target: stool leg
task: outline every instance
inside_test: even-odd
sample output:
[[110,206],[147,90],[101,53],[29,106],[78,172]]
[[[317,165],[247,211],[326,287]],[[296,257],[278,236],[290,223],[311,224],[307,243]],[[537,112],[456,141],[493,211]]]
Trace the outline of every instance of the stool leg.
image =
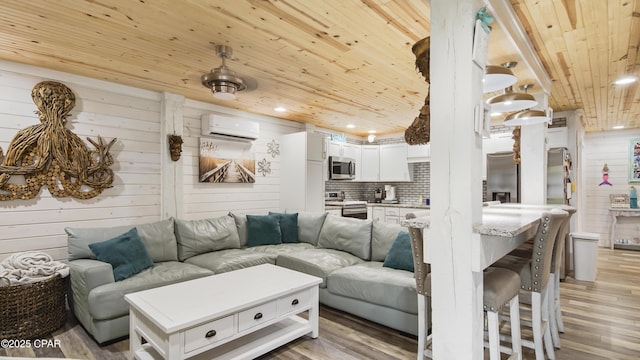
[[427,308],[425,304],[425,300],[424,295],[418,293],[418,360],[424,360],[424,350],[426,346],[427,332]]
[[555,285],[555,279],[557,274],[551,272],[549,281],[547,286],[548,288],[548,313],[549,325],[554,347],[558,349],[562,346],[561,345],[559,335],[558,326],[555,313],[556,304]]
[[533,340],[536,360],[545,360],[544,350],[543,345],[543,338],[542,315],[541,313],[542,309],[542,301],[541,294],[537,292],[531,292],[531,302],[532,320]]
[[549,308],[549,298],[548,287],[543,289],[541,297],[542,297],[542,308],[541,310],[544,340],[544,343],[548,358],[552,360],[555,359],[555,354],[553,342],[551,334],[551,330]]
[[513,352],[512,359],[518,360],[522,359],[521,333],[520,322],[519,301],[519,297],[517,294],[512,300],[511,298],[509,305],[510,309],[511,331],[512,350]]
[[499,324],[499,316],[498,312],[487,311],[487,324],[488,330],[489,342],[490,360],[498,360],[501,358],[500,353],[500,347]]
[[554,294],[555,298],[554,303],[554,314],[555,312],[557,326],[560,333],[564,333],[564,326],[562,316],[561,308],[560,289],[560,280],[558,276],[556,276],[555,281],[554,288],[555,286]]

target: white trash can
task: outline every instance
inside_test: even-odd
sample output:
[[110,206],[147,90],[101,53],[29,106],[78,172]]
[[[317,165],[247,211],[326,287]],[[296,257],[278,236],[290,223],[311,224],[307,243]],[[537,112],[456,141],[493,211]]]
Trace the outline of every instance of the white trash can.
[[575,280],[588,281],[595,281],[597,269],[597,250],[600,237],[600,234],[596,233],[578,232],[574,232],[570,234],[573,244],[574,276]]

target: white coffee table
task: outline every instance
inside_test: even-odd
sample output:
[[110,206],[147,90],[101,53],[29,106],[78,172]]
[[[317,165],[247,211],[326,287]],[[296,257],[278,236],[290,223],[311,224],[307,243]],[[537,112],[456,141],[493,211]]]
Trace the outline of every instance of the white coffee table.
[[[252,359],[306,334],[316,339],[318,335],[318,286],[321,282],[320,278],[273,265],[266,264],[125,295],[125,300],[130,304],[130,356],[139,360],[154,359]],[[296,315],[308,310],[308,320]]]

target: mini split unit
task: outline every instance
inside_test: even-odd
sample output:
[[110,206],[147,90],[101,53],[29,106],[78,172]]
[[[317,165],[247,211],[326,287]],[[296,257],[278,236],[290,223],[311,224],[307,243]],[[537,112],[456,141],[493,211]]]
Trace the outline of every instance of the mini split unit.
[[206,114],[201,116],[201,129],[203,135],[210,135],[230,137],[238,139],[249,140],[253,141],[257,139],[259,135],[259,124],[256,122],[234,117],[216,114]]

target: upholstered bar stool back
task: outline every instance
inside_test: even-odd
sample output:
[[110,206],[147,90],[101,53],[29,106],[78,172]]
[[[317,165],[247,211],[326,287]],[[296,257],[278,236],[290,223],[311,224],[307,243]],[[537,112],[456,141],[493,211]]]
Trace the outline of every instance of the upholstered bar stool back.
[[[561,345],[559,335],[560,332],[564,332],[560,303],[560,274],[566,241],[569,232],[571,216],[576,212],[575,208],[567,209],[568,216],[564,219],[559,228],[555,241],[550,273],[551,280],[549,286],[550,323],[552,339],[555,347],[560,349]],[[569,265],[566,263],[565,268]]]
[[[431,285],[430,266],[424,262],[423,249],[423,228],[418,228],[410,227],[409,230],[414,267],[414,277],[416,281],[416,288],[418,300],[418,346],[417,359],[422,360],[426,357],[431,359],[432,353],[428,348],[431,342],[431,335],[427,335],[430,327],[430,315],[429,317],[430,307],[427,303],[431,294]],[[410,213],[405,216],[408,219],[416,218],[414,214]]]

